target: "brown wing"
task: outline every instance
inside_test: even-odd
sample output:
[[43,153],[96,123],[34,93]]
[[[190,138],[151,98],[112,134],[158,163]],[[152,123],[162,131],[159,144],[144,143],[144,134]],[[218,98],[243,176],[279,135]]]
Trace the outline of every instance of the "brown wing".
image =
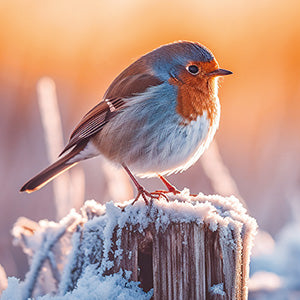
[[145,73],[141,73],[137,74],[129,71],[134,65],[133,63],[119,75],[112,83],[105,94],[104,99],[97,105],[87,113],[76,127],[72,133],[68,143],[60,155],[61,155],[74,146],[87,141],[85,140],[101,130],[104,125],[113,117],[117,114],[119,110],[123,107],[126,102],[126,99],[143,92],[151,86],[159,85],[163,82],[153,75]]
[[128,98],[134,95],[139,93],[143,93],[148,87],[158,85],[162,83],[162,81],[154,75],[147,65],[144,57],[142,57],[136,61],[128,67],[116,77],[107,90],[104,96],[104,99],[121,98]]
[[84,141],[89,137],[98,132],[108,121],[114,114],[110,109],[110,105],[115,105],[112,103],[116,103],[116,110],[123,105],[123,100],[119,99],[113,99],[108,102],[106,101],[102,101],[91,110],[84,116],[80,122],[76,127],[72,133],[68,143],[60,155],[61,155],[74,146],[79,144]]

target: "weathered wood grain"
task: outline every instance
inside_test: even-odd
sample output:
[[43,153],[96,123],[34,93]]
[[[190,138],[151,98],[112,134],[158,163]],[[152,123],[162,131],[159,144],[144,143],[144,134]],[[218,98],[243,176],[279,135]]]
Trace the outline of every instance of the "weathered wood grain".
[[[153,268],[152,273],[152,286],[154,290],[154,299],[164,299],[168,300],[181,299],[212,299],[216,300],[239,299],[243,300],[247,298],[247,290],[245,286],[248,274],[248,270],[244,265],[249,263],[249,259],[243,256],[242,245],[245,241],[242,240],[241,232],[236,231],[231,233],[231,244],[226,243],[226,240],[221,235],[219,229],[213,232],[205,225],[199,225],[192,222],[190,223],[171,223],[164,232],[156,231],[152,225],[142,233],[132,230],[127,226],[122,229],[121,242],[121,247],[123,251],[119,261],[115,258],[115,266],[107,273],[114,273],[119,271],[120,269],[132,271],[131,279],[135,281],[141,281],[140,275],[144,270],[141,269],[141,265],[149,265],[149,262],[146,263],[138,260],[140,255],[145,251],[151,252],[146,255],[143,255],[144,259],[151,259]],[[224,286],[224,295],[218,294],[213,295],[211,292],[211,286],[222,283]],[[150,284],[142,280],[141,286]],[[111,248],[117,250],[116,245]],[[113,252],[109,257],[114,257]],[[116,239],[116,233],[113,238]]]

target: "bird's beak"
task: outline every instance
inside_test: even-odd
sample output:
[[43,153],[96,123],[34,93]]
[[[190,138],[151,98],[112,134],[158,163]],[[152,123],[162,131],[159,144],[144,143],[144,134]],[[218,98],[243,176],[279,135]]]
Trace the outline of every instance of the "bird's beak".
[[231,71],[223,69],[217,69],[211,72],[207,73],[207,76],[213,76],[211,77],[219,76],[223,76],[233,74]]

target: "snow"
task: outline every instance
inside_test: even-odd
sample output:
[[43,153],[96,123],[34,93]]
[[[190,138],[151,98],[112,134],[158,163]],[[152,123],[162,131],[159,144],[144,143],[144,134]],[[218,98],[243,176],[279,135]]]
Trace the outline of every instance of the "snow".
[[[113,262],[109,260],[109,253],[111,249],[112,236],[114,228],[119,228],[118,233],[120,233],[120,229],[126,226],[133,225],[139,232],[143,232],[153,222],[157,231],[164,231],[170,223],[178,222],[185,223],[195,222],[198,224],[209,224],[210,229],[213,231],[220,229],[220,234],[225,244],[230,246],[232,249],[236,249],[235,239],[232,236],[232,230],[237,234],[244,233],[246,240],[248,235],[250,240],[247,244],[250,250],[257,225],[254,219],[248,216],[247,212],[238,199],[232,196],[226,198],[216,195],[208,196],[200,194],[195,197],[191,196],[186,188],[182,193],[178,195],[168,194],[170,201],[163,199],[153,202],[151,206],[146,206],[143,200],[139,200],[132,206],[129,202],[123,203],[121,208],[113,202],[106,203],[105,214],[94,218],[85,224],[85,231],[96,231],[102,228],[101,237],[103,241],[103,257],[100,269],[102,273],[111,268]],[[87,241],[86,247],[84,246],[85,242],[83,241],[83,247],[88,255],[90,247],[91,241]],[[102,204],[95,204],[99,211],[103,212]],[[120,238],[115,242],[120,246]],[[119,252],[122,256],[121,248]]]
[[80,243],[81,233],[80,229],[73,234],[72,239],[72,250],[69,255],[68,258],[68,262],[65,266],[62,274],[61,279],[59,286],[59,293],[60,295],[64,295],[72,284],[71,279],[71,273],[74,268],[75,270],[76,258],[78,254],[78,246]]
[[226,296],[226,293],[224,291],[224,284],[222,283],[218,283],[220,284],[216,284],[210,287],[210,291],[212,295],[217,295]]
[[[98,275],[94,267],[92,266],[86,268],[82,276],[79,280],[77,286],[73,291],[61,296],[47,295],[35,298],[38,300],[137,300],[135,299],[144,300],[149,300],[153,294],[152,290],[146,293],[138,286],[139,282],[128,281],[128,274],[123,277],[121,272],[108,276],[102,277]],[[9,278],[9,286],[2,294],[1,300],[17,300],[28,299],[23,297],[22,296],[22,286],[18,279],[14,278]]]
[[68,293],[63,296],[55,296],[47,295],[42,297],[38,297],[37,300],[111,300],[137,300],[135,299],[147,300],[151,298],[153,294],[152,290],[151,292],[146,293],[138,286],[138,282],[129,281],[123,277],[121,272],[109,276],[101,277],[97,274],[96,270],[92,267],[87,267],[84,272],[82,277],[79,280],[77,286],[73,291]]
[[4,290],[1,296],[1,300],[13,300],[11,299],[18,300],[22,300],[27,298],[22,297],[23,293],[23,289],[22,291],[20,280],[14,277],[9,277],[8,280],[8,286],[6,290]]
[[[32,297],[32,292],[35,286],[34,298],[42,300],[97,299],[151,299],[152,291],[146,293],[139,287],[137,282],[129,281],[130,273],[127,269],[106,277],[106,272],[112,268],[115,262],[122,258],[121,240],[122,228],[128,228],[143,233],[148,226],[153,224],[157,231],[164,232],[170,223],[188,223],[193,222],[199,225],[206,224],[213,231],[219,230],[221,239],[220,243],[223,251],[236,250],[242,247],[235,235],[242,236],[247,242],[243,246],[247,245],[246,251],[250,251],[257,226],[255,220],[248,216],[247,212],[238,199],[232,196],[226,198],[216,195],[207,196],[202,194],[191,196],[188,189],[184,189],[179,195],[168,194],[169,202],[164,198],[153,201],[148,207],[141,198],[135,204],[131,205],[132,200],[125,203],[117,203],[109,202],[104,205],[98,204],[95,200],[86,201],[79,214],[73,211],[58,223],[46,221],[40,221],[31,236],[25,235],[24,228],[18,225],[14,229],[14,236],[19,241],[27,241],[23,247],[32,257],[30,269],[27,274],[24,283],[15,278],[9,278],[8,287],[2,295],[1,300],[21,300]],[[54,291],[37,287],[43,287],[43,283],[35,284],[42,268],[49,273],[44,263],[47,258],[52,264],[52,275],[57,278],[59,289]],[[65,249],[63,243],[58,242],[67,232],[72,234],[69,244],[71,251]],[[211,292],[220,295],[224,294],[224,284],[220,283],[211,287]],[[111,256],[113,235],[115,239],[114,257]],[[64,262],[61,268],[55,267],[55,263],[60,260]],[[233,269],[229,265],[224,267],[224,273],[228,272]],[[59,254],[52,248],[61,246]]]
[[[69,214],[58,223],[45,220],[42,220],[38,223],[33,224],[24,218],[19,219],[15,225],[12,232],[15,238],[15,243],[22,245],[25,253],[29,255],[30,268],[25,277],[24,281],[19,284],[19,293],[24,297],[19,299],[27,299],[32,295],[34,288],[37,293],[42,292],[47,292],[52,291],[54,286],[53,280],[54,278],[59,279],[59,272],[57,267],[59,263],[54,254],[54,246],[58,244],[59,240],[68,232],[72,232],[77,224],[81,221],[81,216],[72,209]],[[45,263],[48,260],[52,269],[53,278],[46,270]],[[65,247],[61,249],[59,249],[60,255],[64,254]]]

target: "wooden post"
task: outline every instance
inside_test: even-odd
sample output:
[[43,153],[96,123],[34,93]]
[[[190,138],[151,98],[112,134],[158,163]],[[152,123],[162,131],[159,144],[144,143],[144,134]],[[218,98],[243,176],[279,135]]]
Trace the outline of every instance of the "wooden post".
[[[131,271],[130,280],[141,281],[140,285],[146,292],[153,288],[153,296],[154,300],[165,299],[247,299],[248,295],[247,282],[249,274],[249,263],[251,246],[256,229],[256,223],[254,219],[248,216],[246,211],[236,198],[232,197],[224,198],[220,196],[207,196],[201,195],[194,197],[187,195],[177,195],[175,201],[168,202],[164,200],[154,201],[152,205],[147,207],[142,201],[120,208],[111,203],[107,204],[105,213],[100,210],[102,215],[90,225],[86,223],[82,232],[80,248],[70,274],[80,274],[85,264],[97,264],[103,276],[123,271]],[[97,247],[93,244],[91,240],[98,240]]]

